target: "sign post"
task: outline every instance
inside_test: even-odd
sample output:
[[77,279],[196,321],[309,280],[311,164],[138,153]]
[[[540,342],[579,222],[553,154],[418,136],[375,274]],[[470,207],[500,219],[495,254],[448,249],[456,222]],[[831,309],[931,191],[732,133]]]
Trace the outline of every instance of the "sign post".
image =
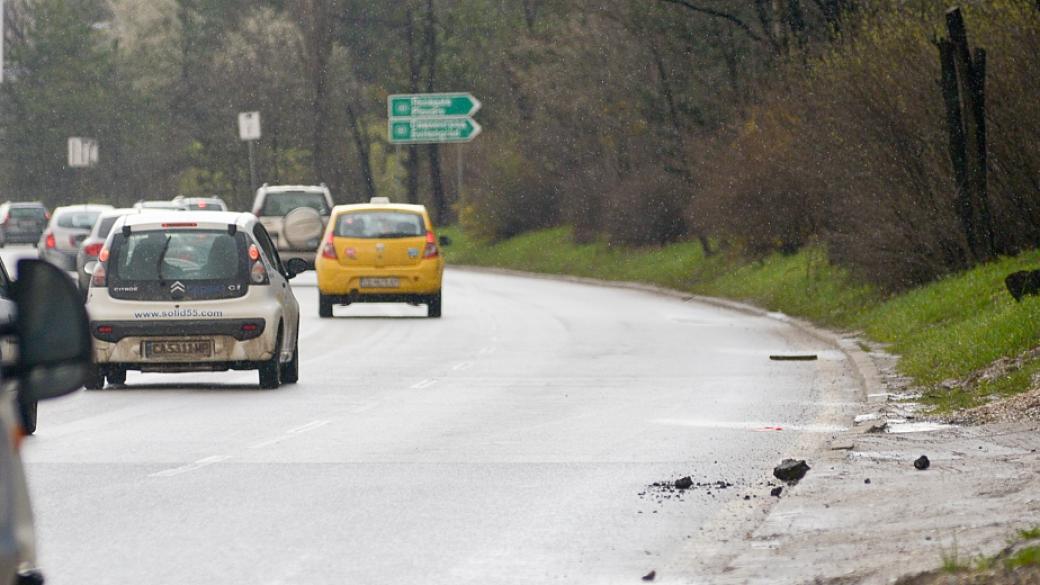
[[457,143],[457,189],[462,195],[463,169],[462,144],[471,141],[482,132],[482,128],[472,117],[481,107],[482,103],[469,93],[458,92],[454,93],[396,94],[388,96],[388,128],[389,142],[393,144],[424,144]]
[[248,147],[249,167],[251,191],[255,193],[257,181],[254,154],[254,143],[261,138],[260,113],[254,111],[252,112],[242,112],[238,114],[239,131],[240,139],[247,142]]
[[79,137],[70,137],[68,140],[68,166],[71,168],[89,168],[97,165],[98,161],[98,143],[96,139]]

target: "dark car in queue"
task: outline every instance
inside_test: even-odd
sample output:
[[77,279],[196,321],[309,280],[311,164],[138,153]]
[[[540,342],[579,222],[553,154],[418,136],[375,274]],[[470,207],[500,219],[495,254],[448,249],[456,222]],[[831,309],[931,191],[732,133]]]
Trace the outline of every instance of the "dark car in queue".
[[58,207],[53,212],[49,223],[40,240],[38,247],[40,251],[40,258],[66,271],[76,270],[76,259],[81,243],[89,234],[99,216],[104,212],[114,208],[110,205],[84,204],[80,205]]
[[9,244],[28,244],[37,245],[47,225],[49,218],[49,214],[45,206],[39,202],[5,202],[0,207],[0,248]]

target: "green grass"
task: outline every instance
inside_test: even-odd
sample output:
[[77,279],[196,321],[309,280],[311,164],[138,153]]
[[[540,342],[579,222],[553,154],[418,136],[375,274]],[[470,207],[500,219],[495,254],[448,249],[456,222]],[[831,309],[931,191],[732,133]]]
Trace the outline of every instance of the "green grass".
[[607,245],[603,242],[574,245],[568,227],[527,233],[496,244],[478,243],[453,227],[442,231],[454,239],[446,253],[450,263],[510,268],[527,271],[649,283],[690,292],[739,300],[807,319],[829,327],[862,330],[870,338],[890,345],[891,350],[901,355],[900,370],[929,389],[924,398],[940,412],[982,404],[989,395],[1010,395],[1029,389],[1033,374],[1040,373],[1040,362],[967,390],[949,391],[938,388],[937,383],[950,378],[961,378],[1003,356],[1015,356],[1040,344],[1040,297],[1030,297],[1017,304],[1004,290],[1003,278],[1010,272],[1040,266],[1040,251],[1032,251],[1013,258],[1004,258],[887,299],[871,287],[859,284],[841,269],[829,264],[822,250],[813,247],[793,255],[775,255],[760,261],[748,261],[727,251],[706,257],[697,243],[685,242],[658,248],[634,249]]

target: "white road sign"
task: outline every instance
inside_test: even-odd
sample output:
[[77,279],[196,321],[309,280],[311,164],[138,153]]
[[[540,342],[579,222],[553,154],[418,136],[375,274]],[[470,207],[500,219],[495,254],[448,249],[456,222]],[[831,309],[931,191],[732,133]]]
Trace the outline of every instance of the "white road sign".
[[95,166],[98,162],[98,144],[97,140],[91,138],[75,137],[68,138],[68,166],[74,168],[83,168]]
[[260,116],[260,112],[240,112],[238,118],[240,139],[244,141],[250,141],[259,140],[261,136]]

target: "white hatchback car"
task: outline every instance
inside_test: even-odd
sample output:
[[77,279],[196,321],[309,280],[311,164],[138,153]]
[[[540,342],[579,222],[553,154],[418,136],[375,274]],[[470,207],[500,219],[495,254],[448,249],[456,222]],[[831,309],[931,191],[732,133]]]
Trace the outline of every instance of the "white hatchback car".
[[91,318],[90,329],[94,339],[96,370],[86,387],[98,390],[108,383],[124,384],[127,371],[164,372],[259,370],[260,387],[271,388],[298,380],[299,350],[298,346],[299,306],[288,281],[307,268],[302,260],[295,259],[284,265],[264,226],[252,214],[220,212],[186,212],[182,211],[123,216],[113,227],[92,273],[86,304]]

